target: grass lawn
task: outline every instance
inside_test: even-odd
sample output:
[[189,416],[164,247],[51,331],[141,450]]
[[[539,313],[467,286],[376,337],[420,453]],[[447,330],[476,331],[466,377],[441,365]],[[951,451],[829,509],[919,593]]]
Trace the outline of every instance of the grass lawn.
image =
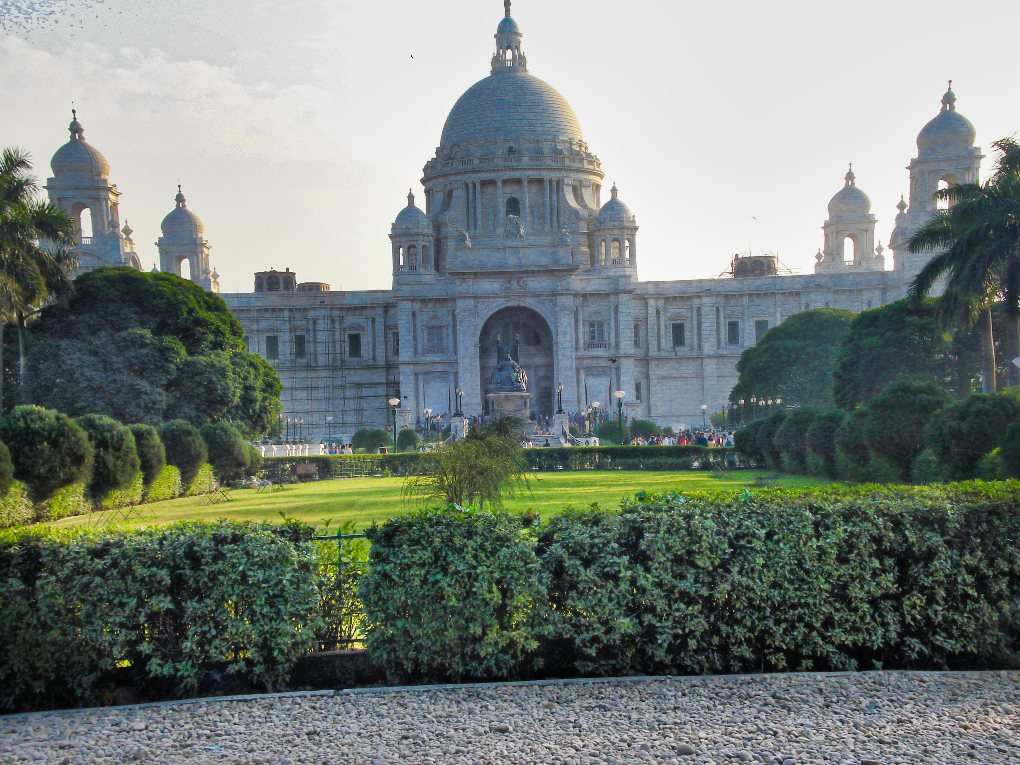
[[[282,513],[321,528],[328,520],[334,529],[339,522],[352,520],[361,528],[413,509],[401,496],[403,478],[362,478],[311,482],[285,486],[278,492],[258,493],[254,490],[229,491],[230,501],[210,504],[207,497],[188,497],[143,506],[138,509],[139,515],[128,523],[133,526],[152,526],[186,520],[224,519],[280,522]],[[756,485],[759,478],[767,476],[767,484],[793,488],[824,485],[825,481],[803,477],[777,476],[757,471],[733,471],[728,478],[718,478],[712,472],[580,471],[535,474],[531,481],[532,491],[510,499],[506,504],[509,510],[535,509],[545,518],[570,507],[581,508],[597,502],[604,507],[615,507],[623,499],[641,491],[724,489],[737,490]],[[94,524],[99,520],[94,515],[70,518],[50,524],[59,527]]]

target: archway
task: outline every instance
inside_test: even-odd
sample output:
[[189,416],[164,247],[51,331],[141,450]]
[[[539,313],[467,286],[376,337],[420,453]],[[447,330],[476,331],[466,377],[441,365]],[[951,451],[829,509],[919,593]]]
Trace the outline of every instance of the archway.
[[533,414],[551,418],[553,413],[554,393],[554,348],[552,331],[544,318],[534,310],[522,307],[508,307],[495,312],[484,324],[479,336],[479,366],[482,397],[490,392],[490,379],[497,362],[497,335],[501,336],[503,346],[512,344],[515,337],[520,336],[519,362],[528,375],[528,390],[532,395]]
[[191,270],[191,264],[189,259],[183,258],[178,263],[178,272],[181,277],[186,280],[192,280],[193,276]]

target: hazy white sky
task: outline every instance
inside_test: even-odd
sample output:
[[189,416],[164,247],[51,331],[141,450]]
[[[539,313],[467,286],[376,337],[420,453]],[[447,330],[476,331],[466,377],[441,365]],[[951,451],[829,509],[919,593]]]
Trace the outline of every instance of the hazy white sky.
[[[224,291],[250,291],[255,270],[290,267],[304,280],[330,281],[334,289],[389,289],[389,226],[435,150],[447,113],[461,93],[487,73],[503,5],[497,0],[388,1],[300,0],[282,3],[232,0],[0,0],[0,145],[29,149],[44,179],[52,153],[66,140],[71,101],[75,101],[89,141],[107,155],[143,265],[154,264],[160,219],[171,209],[179,178],[193,211],[202,217]],[[1020,130],[1014,34],[1020,13],[1016,0],[805,2],[699,2],[515,0],[530,71],[556,87],[573,106],[591,149],[639,219],[642,280],[712,277],[725,269],[734,252],[773,250],[795,271],[811,270],[829,198],[841,187],[849,160],[879,219],[878,238],[887,243],[919,129],[936,114],[948,79],[953,79],[959,110],[976,125],[980,146]]]

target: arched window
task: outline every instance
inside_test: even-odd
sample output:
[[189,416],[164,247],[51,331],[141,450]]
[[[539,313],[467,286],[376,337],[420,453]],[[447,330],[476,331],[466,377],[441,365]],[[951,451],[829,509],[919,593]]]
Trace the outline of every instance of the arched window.
[[421,252],[421,266],[423,270],[431,269],[431,265],[429,259],[429,247],[423,244]]
[[398,267],[403,269],[405,265],[404,248],[399,246],[398,251]]
[[606,265],[607,249],[606,241],[601,239],[599,250],[599,265],[604,266]]
[[79,217],[79,226],[80,234],[83,239],[91,239],[94,235],[92,214],[90,209],[88,207],[84,207],[80,212]]
[[620,241],[616,239],[611,241],[611,257],[613,265],[620,265],[621,252]]
[[633,248],[632,240],[628,238],[625,242],[625,265],[632,265],[632,246]]
[[178,262],[178,268],[179,274],[183,279],[190,280],[192,279],[191,266],[189,259],[184,259]]
[[407,249],[407,266],[409,271],[418,271],[417,248],[412,245]]
[[255,292],[261,292],[265,291],[265,286],[264,281],[262,277],[257,277],[255,284]]
[[511,197],[506,200],[505,207],[505,212],[507,217],[512,216],[520,217],[521,213],[521,208],[520,201],[515,197]]
[[843,262],[847,265],[853,265],[857,263],[857,244],[853,237],[847,236],[843,242]]
[[512,146],[511,146],[507,148],[507,155],[515,155],[516,153],[516,149]]
[[278,277],[274,275],[272,275],[267,278],[267,282],[266,291],[280,291],[280,281]]
[[[935,202],[936,202],[936,210],[948,210],[950,206],[949,201],[936,196]],[[938,191],[940,192],[949,188],[955,184],[948,178],[941,178],[938,183]]]

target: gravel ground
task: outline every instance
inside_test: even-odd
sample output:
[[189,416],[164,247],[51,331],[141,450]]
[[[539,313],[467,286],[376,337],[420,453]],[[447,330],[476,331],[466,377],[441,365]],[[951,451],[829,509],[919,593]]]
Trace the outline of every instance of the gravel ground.
[[600,682],[461,687],[435,690],[372,691],[312,696],[78,711],[0,718],[0,763],[100,764],[111,763],[324,765],[392,763],[565,765],[657,763],[688,765],[727,763],[890,765],[901,763],[1020,763],[1020,673],[907,673],[881,673],[642,679]]

